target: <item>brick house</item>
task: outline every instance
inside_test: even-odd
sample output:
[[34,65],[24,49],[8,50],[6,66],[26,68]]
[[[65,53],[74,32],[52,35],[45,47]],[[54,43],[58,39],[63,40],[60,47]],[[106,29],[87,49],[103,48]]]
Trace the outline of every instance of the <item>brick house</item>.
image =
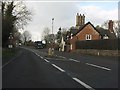
[[68,37],[67,41],[68,39],[67,47],[67,51],[75,51],[76,47],[75,42],[76,44],[76,41],[91,40],[95,40],[106,39],[110,39],[115,38],[115,34],[113,28],[113,21],[111,20],[109,21],[108,26],[108,30],[105,30],[101,28],[100,29],[96,29],[91,22],[87,22],[85,25],[85,18],[84,13],[82,16],[80,13],[80,16],[77,12],[76,19],[76,25],[75,27],[71,27],[70,30],[70,34],[69,32],[67,39]]

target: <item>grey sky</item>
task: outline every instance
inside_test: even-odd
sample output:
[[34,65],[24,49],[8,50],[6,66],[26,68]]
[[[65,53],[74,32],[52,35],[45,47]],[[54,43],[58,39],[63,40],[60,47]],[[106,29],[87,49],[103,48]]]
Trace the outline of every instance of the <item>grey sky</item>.
[[[70,28],[71,26],[75,26],[75,19],[76,13],[78,13],[85,14],[86,18],[86,24],[89,20],[94,26],[99,25],[100,25],[105,21],[110,19],[115,20],[119,19],[118,18],[118,11],[117,2],[112,2],[112,4],[110,2],[107,2],[107,3],[107,7],[104,6],[106,3],[102,2],[101,3],[99,2],[86,2],[88,3],[81,1],[83,2],[47,2],[33,1],[29,1],[27,2],[26,3],[27,7],[32,11],[33,11],[33,19],[25,29],[26,30],[30,31],[32,35],[32,39],[35,41],[36,40],[41,40],[41,35],[45,27],[49,27],[51,30],[52,26],[52,18],[54,18],[54,33],[56,33],[57,32],[59,27],[66,28]],[[107,9],[108,5],[110,8],[113,4],[112,8]],[[98,3],[100,4],[98,5],[96,4]],[[102,4],[100,5],[104,5],[102,6],[99,5]],[[51,31],[52,33],[52,30]]]

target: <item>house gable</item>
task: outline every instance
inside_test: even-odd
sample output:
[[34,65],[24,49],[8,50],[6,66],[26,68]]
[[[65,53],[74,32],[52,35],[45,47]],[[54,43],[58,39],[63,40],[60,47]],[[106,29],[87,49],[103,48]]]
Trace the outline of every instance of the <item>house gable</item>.
[[80,40],[95,40],[100,39],[100,35],[97,31],[95,27],[89,22],[83,26],[76,35],[79,41]]

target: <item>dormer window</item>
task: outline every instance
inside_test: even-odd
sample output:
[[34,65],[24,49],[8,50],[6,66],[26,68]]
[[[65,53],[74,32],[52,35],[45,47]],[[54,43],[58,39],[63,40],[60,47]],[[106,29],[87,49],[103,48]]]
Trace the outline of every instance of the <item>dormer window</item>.
[[92,35],[88,34],[86,34],[86,40],[92,40]]

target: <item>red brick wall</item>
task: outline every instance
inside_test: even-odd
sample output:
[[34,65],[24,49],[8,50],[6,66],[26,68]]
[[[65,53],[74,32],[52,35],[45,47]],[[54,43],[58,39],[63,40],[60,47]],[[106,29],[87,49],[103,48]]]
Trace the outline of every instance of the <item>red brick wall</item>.
[[75,44],[77,40],[78,40],[76,36],[75,36],[71,39],[70,40],[70,44],[72,44],[72,51],[71,49],[69,50],[73,52],[74,50],[75,52],[76,46],[75,48],[76,45]]
[[92,40],[96,40],[100,39],[100,37],[99,33],[95,30],[94,29],[89,23],[84,29],[83,27],[83,30],[79,32],[76,36],[78,37],[78,40],[86,40],[86,34],[88,34],[92,35]]

